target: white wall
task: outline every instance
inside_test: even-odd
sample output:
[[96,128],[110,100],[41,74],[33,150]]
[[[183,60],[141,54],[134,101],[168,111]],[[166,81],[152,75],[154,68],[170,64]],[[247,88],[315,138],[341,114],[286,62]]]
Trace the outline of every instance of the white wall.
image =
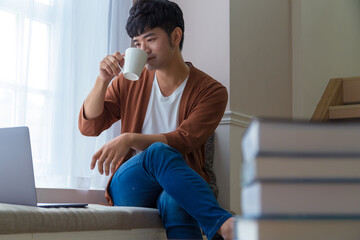
[[230,50],[230,63],[231,67],[230,84],[230,93],[231,95],[230,106],[231,111],[254,116],[287,117],[291,117],[292,111],[292,93],[291,70],[291,7],[290,0],[231,0],[230,9]]
[[293,116],[297,118],[301,118],[310,119],[330,78],[356,76],[360,76],[360,0],[293,0],[292,10],[293,12],[292,29],[293,39]]
[[230,51],[229,44],[230,40],[229,27],[229,0],[174,0],[180,7],[184,13],[185,27],[185,35],[183,50],[184,61],[191,61],[194,65],[196,67],[205,72],[223,84],[229,91],[230,81]]

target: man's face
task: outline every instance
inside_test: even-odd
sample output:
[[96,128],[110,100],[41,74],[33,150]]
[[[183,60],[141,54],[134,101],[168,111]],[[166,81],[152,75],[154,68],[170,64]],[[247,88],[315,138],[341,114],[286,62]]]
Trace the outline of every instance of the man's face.
[[171,60],[174,54],[175,50],[170,41],[171,41],[165,31],[158,27],[150,30],[140,35],[133,38],[134,45],[138,48],[142,49],[147,52],[149,56],[145,67],[149,70],[160,70],[166,67]]

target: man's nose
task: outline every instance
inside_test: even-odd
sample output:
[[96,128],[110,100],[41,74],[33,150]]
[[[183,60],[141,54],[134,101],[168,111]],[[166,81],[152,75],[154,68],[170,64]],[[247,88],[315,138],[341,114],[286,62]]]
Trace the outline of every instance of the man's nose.
[[151,52],[149,46],[148,48],[147,44],[141,44],[141,47],[140,48],[145,51],[145,52],[149,54]]

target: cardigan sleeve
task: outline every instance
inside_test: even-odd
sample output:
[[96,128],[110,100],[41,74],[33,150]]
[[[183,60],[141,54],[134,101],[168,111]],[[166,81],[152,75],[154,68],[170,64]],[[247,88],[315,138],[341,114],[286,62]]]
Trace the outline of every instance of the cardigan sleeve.
[[215,130],[222,118],[228,101],[228,96],[226,88],[218,82],[214,81],[208,86],[200,90],[195,98],[193,102],[189,102],[190,107],[184,119],[176,130],[172,132],[164,134],[168,141],[168,145],[176,149],[184,155],[186,155],[192,152],[201,145],[205,143],[208,138]]
[[85,116],[84,104],[82,107],[79,114],[78,125],[80,131],[83,135],[90,136],[97,136],[103,131],[109,128],[110,126],[121,118],[120,105],[120,96],[119,77],[115,78],[107,89],[104,101],[104,109],[102,113],[97,117],[93,119],[86,119]]

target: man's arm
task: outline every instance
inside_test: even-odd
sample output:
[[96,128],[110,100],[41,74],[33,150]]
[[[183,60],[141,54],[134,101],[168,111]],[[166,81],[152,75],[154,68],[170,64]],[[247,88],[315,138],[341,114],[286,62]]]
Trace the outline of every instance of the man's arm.
[[116,77],[120,72],[119,63],[123,63],[123,57],[118,51],[112,55],[106,56],[100,63],[99,71],[99,75],[96,80],[95,84],[92,90],[84,102],[84,117],[89,120],[94,119],[99,116],[103,112],[104,108],[104,100],[107,88],[112,78]]
[[85,118],[89,120],[94,119],[99,116],[103,112],[104,108],[104,100],[107,88],[109,83],[106,81],[104,81],[98,77],[93,88],[90,93],[87,97],[84,102],[84,111],[83,113]]
[[[219,83],[212,80],[212,83],[208,84],[206,88],[200,90],[200,94],[192,93],[190,97],[193,98],[192,103],[193,108],[189,108],[188,113],[183,115],[184,119],[176,130],[168,133],[164,133],[170,147],[172,147],[179,151],[184,156],[192,152],[201,145],[204,144],[209,137],[215,130],[222,118],[225,110],[228,98],[226,88]],[[193,97],[193,96],[201,95],[201,97]]]
[[97,163],[100,174],[103,174],[105,168],[105,174],[109,175],[111,167],[111,172],[113,173],[118,162],[130,149],[140,150],[144,150],[153,143],[157,142],[161,142],[167,144],[167,138],[162,134],[158,134],[148,135],[136,133],[124,133],[106,143],[99,151],[94,154],[92,159],[90,168],[94,169]]

